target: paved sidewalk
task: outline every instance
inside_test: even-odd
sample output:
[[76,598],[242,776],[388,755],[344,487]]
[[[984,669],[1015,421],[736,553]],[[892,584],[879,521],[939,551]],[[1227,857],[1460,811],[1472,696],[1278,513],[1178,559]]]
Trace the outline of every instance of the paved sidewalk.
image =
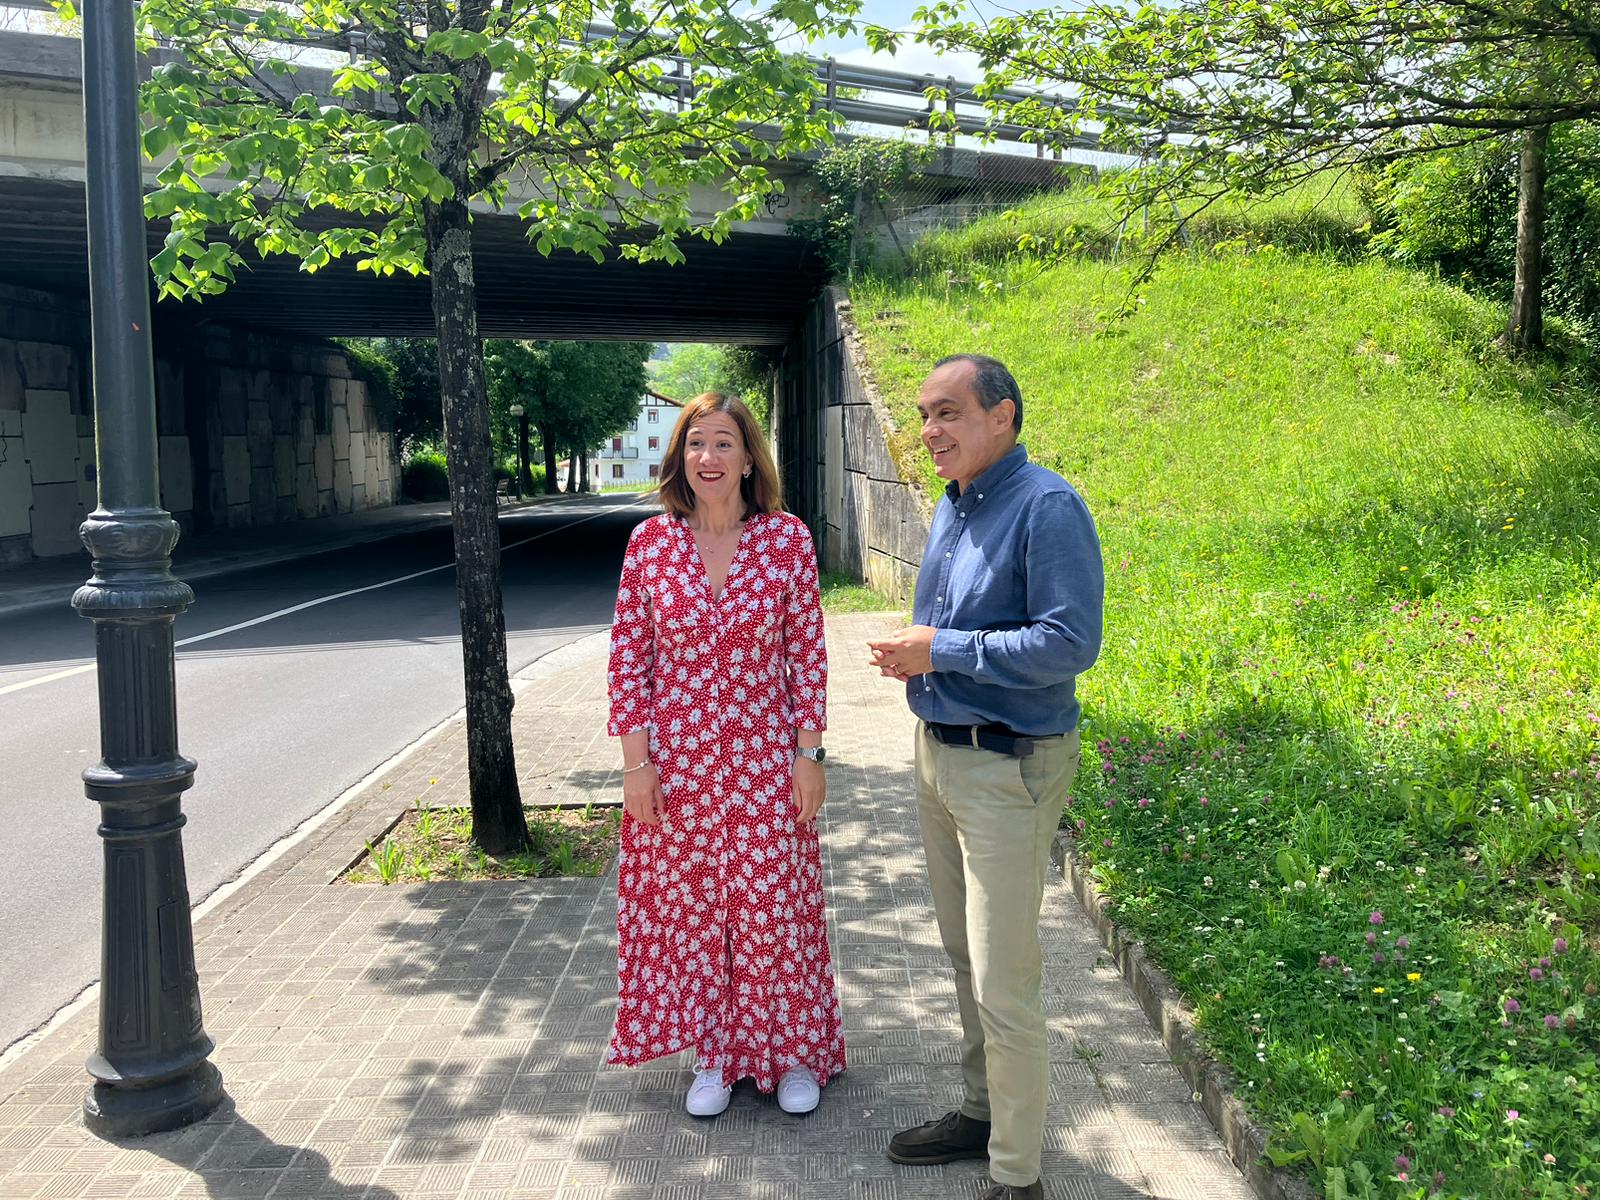
[[[82,1011],[0,1075],[0,1197],[318,1197],[477,1200],[938,1200],[976,1195],[982,1167],[897,1168],[882,1153],[890,1132],[959,1102],[956,1002],[931,912],[911,796],[910,720],[895,690],[864,665],[863,639],[889,624],[883,616],[831,617],[830,791],[824,845],[850,1066],[809,1118],[790,1118],[743,1084],[726,1115],[706,1123],[683,1114],[684,1062],[631,1071],[602,1065],[614,1002],[615,879],[358,887],[329,881],[409,804],[448,802],[462,790],[459,725],[445,729],[196,925],[206,1020],[233,1103],[191,1130],[113,1146],[89,1136],[78,1117],[96,1014]],[[1052,1043],[1052,1103],[1045,1151],[1046,1195],[1058,1200],[1242,1200],[1250,1194],[1117,973],[1102,961],[1098,941],[1066,887],[1057,883],[1046,900],[1046,984]],[[592,638],[525,671],[515,721],[529,797],[570,802],[617,791],[615,747],[603,736],[603,642]]]

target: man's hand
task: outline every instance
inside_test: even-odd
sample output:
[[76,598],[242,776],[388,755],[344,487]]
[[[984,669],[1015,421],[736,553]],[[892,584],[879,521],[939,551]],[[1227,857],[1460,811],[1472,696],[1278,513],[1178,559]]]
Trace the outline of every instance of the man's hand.
[[881,674],[904,682],[912,677],[934,671],[931,654],[935,628],[927,626],[912,626],[883,638],[869,640],[868,644],[872,655],[872,664],[880,668]]

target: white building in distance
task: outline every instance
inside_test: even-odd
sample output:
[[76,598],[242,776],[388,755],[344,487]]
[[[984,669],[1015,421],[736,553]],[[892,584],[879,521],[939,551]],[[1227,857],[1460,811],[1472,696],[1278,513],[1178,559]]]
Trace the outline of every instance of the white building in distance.
[[642,400],[639,415],[623,433],[614,436],[590,454],[590,487],[596,491],[608,487],[654,483],[658,480],[669,437],[682,409],[680,404],[655,391],[647,390]]

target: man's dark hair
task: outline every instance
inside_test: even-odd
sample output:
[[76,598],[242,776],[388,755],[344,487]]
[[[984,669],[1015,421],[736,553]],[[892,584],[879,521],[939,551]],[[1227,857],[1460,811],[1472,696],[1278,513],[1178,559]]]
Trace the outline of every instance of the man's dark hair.
[[975,354],[955,354],[940,359],[935,365],[935,369],[954,363],[969,363],[974,367],[973,386],[982,407],[991,411],[1001,400],[1010,399],[1014,404],[1013,430],[1020,432],[1023,418],[1023,404],[1020,388],[1008,368],[998,360],[990,356]]

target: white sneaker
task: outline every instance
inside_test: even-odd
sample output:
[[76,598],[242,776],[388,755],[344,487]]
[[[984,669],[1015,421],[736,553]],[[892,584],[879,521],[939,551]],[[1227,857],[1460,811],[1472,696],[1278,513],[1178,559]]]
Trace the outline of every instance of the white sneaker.
[[780,1108],[790,1115],[803,1115],[816,1109],[820,1101],[820,1086],[813,1072],[804,1066],[795,1066],[785,1072],[778,1084],[777,1097]]
[[691,1115],[699,1117],[716,1117],[729,1107],[732,1088],[722,1083],[722,1072],[720,1068],[697,1069],[686,1098],[686,1111]]

